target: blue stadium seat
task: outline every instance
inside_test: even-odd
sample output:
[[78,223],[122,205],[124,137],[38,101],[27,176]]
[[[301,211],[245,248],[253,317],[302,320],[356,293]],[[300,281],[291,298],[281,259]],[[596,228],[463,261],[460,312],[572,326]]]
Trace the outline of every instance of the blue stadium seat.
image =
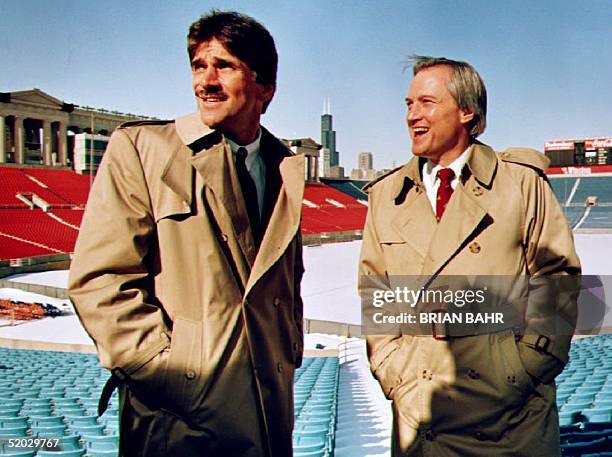
[[585,453],[589,453],[601,451],[605,450],[606,438],[601,438],[596,440],[587,442],[577,442],[571,443],[561,444],[562,456],[581,456]]
[[23,437],[30,436],[31,432],[28,426],[22,426],[6,427],[0,428],[0,437]]
[[594,408],[592,409],[583,410],[582,412],[587,418],[588,422],[603,423],[612,423],[612,408]]
[[77,450],[53,451],[38,451],[37,457],[80,457],[85,455],[85,449],[79,449]]

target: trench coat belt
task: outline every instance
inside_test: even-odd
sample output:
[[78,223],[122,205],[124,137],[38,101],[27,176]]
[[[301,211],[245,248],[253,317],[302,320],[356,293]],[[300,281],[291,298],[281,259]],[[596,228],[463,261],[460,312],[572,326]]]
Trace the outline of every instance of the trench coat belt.
[[[414,324],[402,324],[400,328],[402,335],[424,336],[430,335],[437,340],[497,333],[511,330],[518,335],[522,333],[524,326],[523,319],[516,306],[509,304],[504,306],[494,307],[489,307],[485,310],[477,311],[469,311],[474,315],[481,315],[485,313],[489,316],[490,321],[467,321],[467,313],[447,308],[437,308],[425,311],[419,310],[415,311],[416,319]],[[426,314],[428,318],[421,322],[420,314]],[[453,316],[458,316],[456,321],[452,321]],[[495,312],[500,319],[495,320]]]
[[115,389],[119,387],[122,384],[127,382],[128,376],[121,368],[115,368],[111,371],[111,375],[105,384],[102,390],[98,405],[98,414],[99,416],[103,415],[107,408],[111,397]]

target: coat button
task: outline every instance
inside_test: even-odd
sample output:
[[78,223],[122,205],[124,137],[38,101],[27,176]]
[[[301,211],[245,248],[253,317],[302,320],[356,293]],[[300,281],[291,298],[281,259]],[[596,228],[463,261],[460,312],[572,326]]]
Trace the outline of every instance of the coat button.
[[278,307],[280,304],[280,299],[277,297],[276,296],[273,300],[273,305],[274,307]]
[[486,440],[486,436],[481,432],[476,432],[475,435],[476,439],[480,441],[484,441]]
[[294,351],[298,351],[299,347],[298,343],[293,343],[293,349]]
[[224,233],[222,233],[221,236],[221,240],[225,243],[229,242],[228,241],[228,236]]
[[194,371],[192,370],[190,370],[185,373],[185,376],[187,380],[191,380],[195,379],[196,375]]
[[277,363],[277,371],[280,373],[284,372],[283,371],[283,367],[281,363],[279,363],[281,362]]
[[468,375],[470,378],[475,380],[480,379],[480,372],[479,374],[476,370],[470,369],[468,371]]
[[469,250],[474,254],[478,254],[481,250],[481,246],[476,242],[471,242],[469,246]]
[[482,187],[477,185],[473,189],[473,194],[476,196],[481,196],[483,193],[484,192]]

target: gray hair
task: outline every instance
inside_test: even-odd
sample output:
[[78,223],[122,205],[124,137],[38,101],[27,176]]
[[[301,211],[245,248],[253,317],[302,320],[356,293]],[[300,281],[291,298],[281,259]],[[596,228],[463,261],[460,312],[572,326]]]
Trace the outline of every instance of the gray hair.
[[475,138],[484,133],[486,126],[487,98],[486,88],[483,81],[477,71],[469,64],[465,62],[448,59],[444,57],[435,57],[416,55],[412,55],[408,58],[412,65],[414,75],[427,68],[443,65],[449,67],[452,72],[451,81],[448,88],[460,109],[470,111],[474,113],[474,118],[470,123],[470,137]]

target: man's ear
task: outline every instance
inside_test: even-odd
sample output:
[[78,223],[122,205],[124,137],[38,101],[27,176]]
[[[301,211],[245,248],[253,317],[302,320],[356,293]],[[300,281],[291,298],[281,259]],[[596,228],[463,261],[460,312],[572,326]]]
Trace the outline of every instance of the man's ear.
[[474,118],[475,115],[474,112],[466,110],[461,110],[460,113],[460,122],[463,124],[467,124],[471,122]]
[[260,84],[261,90],[259,95],[259,99],[263,106],[262,111],[262,115],[266,110],[275,93],[276,86],[273,84]]

